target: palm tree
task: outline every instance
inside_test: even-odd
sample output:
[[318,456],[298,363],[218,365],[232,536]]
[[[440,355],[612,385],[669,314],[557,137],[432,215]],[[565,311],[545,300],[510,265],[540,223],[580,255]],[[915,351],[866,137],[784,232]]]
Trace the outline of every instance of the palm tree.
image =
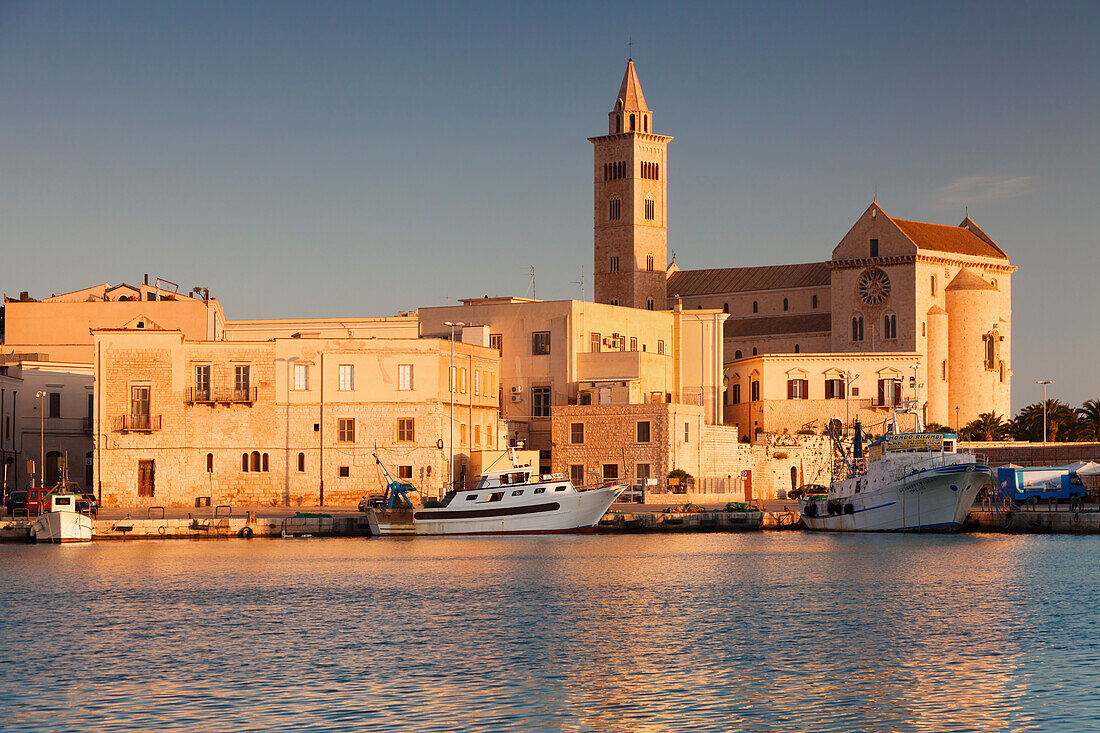
[[[1051,442],[1076,440],[1080,429],[1077,411],[1058,400],[1048,399],[1046,403],[1047,421],[1047,440]],[[1011,434],[1016,440],[1038,442],[1043,439],[1043,402],[1038,402],[1024,407],[1012,422],[1009,429]]]
[[1100,441],[1100,399],[1092,399],[1084,402],[1081,408],[1076,409],[1081,425],[1081,439],[1097,441]]
[[980,413],[978,418],[972,421],[960,430],[960,438],[969,441],[993,441],[1002,439],[1007,431],[1008,425],[1004,422],[1003,417],[992,412]]

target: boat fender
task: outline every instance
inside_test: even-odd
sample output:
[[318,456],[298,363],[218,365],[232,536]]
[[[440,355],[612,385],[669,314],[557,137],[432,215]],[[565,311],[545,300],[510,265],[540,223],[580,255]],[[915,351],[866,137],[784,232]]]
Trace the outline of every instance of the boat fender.
[[245,526],[240,529],[238,533],[238,537],[247,539],[253,537],[253,531],[251,527]]
[[850,503],[844,505],[843,510],[844,508],[844,514],[850,515],[854,513],[854,505]]
[[803,513],[808,517],[813,518],[817,517],[817,507],[816,503],[811,503],[806,505]]
[[163,525],[158,528],[158,531],[159,535],[164,536],[166,533],[166,526]]

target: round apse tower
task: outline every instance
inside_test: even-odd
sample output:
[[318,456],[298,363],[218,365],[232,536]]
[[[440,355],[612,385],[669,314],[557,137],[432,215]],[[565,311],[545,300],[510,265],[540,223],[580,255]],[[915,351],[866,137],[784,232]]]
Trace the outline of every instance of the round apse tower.
[[[960,427],[975,419],[980,413],[996,411],[995,388],[998,341],[997,325],[999,321],[997,288],[969,269],[963,268],[945,289],[948,341],[948,424],[954,426],[957,407],[958,413],[957,421]],[[988,353],[991,344],[993,352],[991,360]]]

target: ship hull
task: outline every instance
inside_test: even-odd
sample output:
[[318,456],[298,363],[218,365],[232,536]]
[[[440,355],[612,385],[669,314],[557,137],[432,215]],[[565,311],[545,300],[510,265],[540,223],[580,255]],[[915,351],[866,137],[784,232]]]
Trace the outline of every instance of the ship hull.
[[987,466],[975,463],[951,465],[919,472],[880,489],[845,497],[815,502],[811,510],[808,504],[803,511],[803,521],[807,528],[814,530],[882,532],[887,531],[918,532],[954,532],[962,527],[980,489],[990,484],[990,472]]
[[73,512],[49,512],[38,517],[31,527],[30,535],[37,543],[50,543],[85,542],[92,540],[93,530],[93,523],[89,518],[81,514]]

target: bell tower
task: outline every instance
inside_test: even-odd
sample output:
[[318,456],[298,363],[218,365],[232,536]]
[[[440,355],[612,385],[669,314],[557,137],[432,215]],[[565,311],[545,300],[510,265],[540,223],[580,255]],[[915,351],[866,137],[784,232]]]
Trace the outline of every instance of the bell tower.
[[608,116],[608,134],[588,139],[594,146],[594,273],[596,302],[637,308],[662,309],[666,308],[666,219],[667,145],[674,138],[653,133],[653,115],[646,104],[632,59],[628,59],[627,67],[616,99]]

